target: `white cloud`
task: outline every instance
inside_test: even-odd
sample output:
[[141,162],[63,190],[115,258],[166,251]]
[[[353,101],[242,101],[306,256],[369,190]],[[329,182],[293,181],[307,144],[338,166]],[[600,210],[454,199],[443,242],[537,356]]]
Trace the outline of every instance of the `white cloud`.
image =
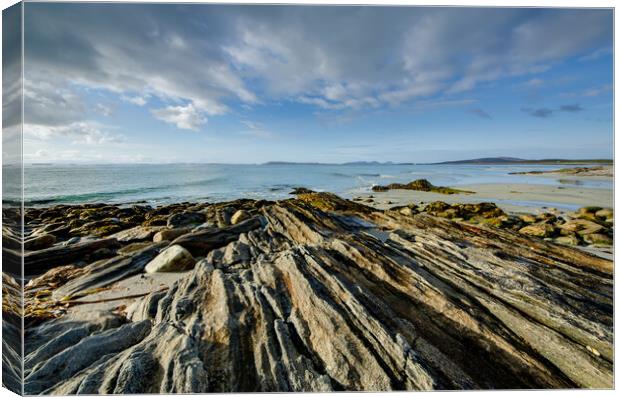
[[[122,100],[142,107],[154,98],[165,105],[151,112],[154,116],[184,129],[196,129],[207,121],[204,115],[215,116],[231,112],[231,106],[245,106],[284,100],[296,101],[332,111],[370,109],[385,106],[397,106],[411,101],[466,92],[482,84],[513,76],[534,75],[566,59],[604,48],[611,38],[612,20],[610,10],[568,9],[546,10],[521,9],[360,7],[277,7],[183,6],[121,5],[117,6],[68,4],[54,7],[32,4],[26,28],[30,35],[25,54],[29,60],[26,72],[35,87],[49,87],[30,99],[37,107],[35,114],[57,123],[68,114],[66,122],[77,120],[82,113],[78,99],[71,97],[71,86],[99,89],[116,94]],[[140,9],[139,18],[125,7]],[[541,79],[531,76],[531,83]]]
[[148,96],[123,96],[120,98],[127,102],[140,106],[144,106],[147,102],[148,100]]
[[249,136],[266,139],[267,138],[272,138],[276,135],[269,131],[260,123],[252,121],[246,120],[239,121],[249,129],[239,133],[242,135]]
[[107,117],[109,117],[112,113],[112,109],[110,106],[100,103],[96,105],[96,110],[101,114]]
[[596,60],[604,56],[612,54],[613,52],[611,47],[603,47],[605,48],[600,48],[586,55],[579,58],[580,61],[591,61]]
[[198,130],[200,126],[205,124],[208,118],[204,117],[191,103],[184,106],[170,106],[160,109],[152,109],[151,113],[158,119],[173,125],[180,129]]
[[562,97],[568,98],[581,97],[595,97],[612,91],[612,84],[604,84],[602,85],[594,86],[578,92],[564,92],[559,95]]
[[31,124],[24,124],[24,137],[39,140],[50,140],[58,138],[68,138],[72,144],[97,145],[115,143],[120,143],[124,141],[124,135],[113,134],[106,130],[107,127],[92,121],[81,121],[67,124],[59,125]]
[[539,78],[534,78],[529,80],[524,83],[524,86],[528,88],[539,88],[545,85],[545,81]]
[[592,97],[600,95],[611,91],[612,87],[610,84],[605,84],[607,85],[603,85],[590,88],[584,91],[582,94],[584,96]]

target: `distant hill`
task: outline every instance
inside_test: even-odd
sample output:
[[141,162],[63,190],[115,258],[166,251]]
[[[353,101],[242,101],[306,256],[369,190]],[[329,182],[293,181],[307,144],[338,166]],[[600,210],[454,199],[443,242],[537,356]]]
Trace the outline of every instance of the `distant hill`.
[[309,162],[297,162],[277,161],[271,161],[263,163],[260,165],[327,165],[327,163]]
[[371,161],[356,161],[354,162],[350,162],[342,163],[342,165],[410,165],[414,163],[397,163],[390,161],[385,162]]
[[370,161],[360,161],[340,163],[329,163],[307,162],[297,162],[275,161],[272,161],[261,164],[264,165],[410,165],[415,163],[395,163],[390,161],[386,162]]
[[609,159],[540,159],[534,160],[509,157],[490,157],[488,158],[481,158],[464,160],[433,163],[434,164],[613,164],[613,160]]

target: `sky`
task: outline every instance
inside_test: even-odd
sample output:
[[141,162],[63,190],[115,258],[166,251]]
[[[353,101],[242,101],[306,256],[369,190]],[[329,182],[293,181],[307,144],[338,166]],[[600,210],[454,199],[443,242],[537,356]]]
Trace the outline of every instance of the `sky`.
[[154,163],[185,162],[232,163],[260,163],[270,161],[322,162],[376,161],[427,162],[494,156],[533,158],[611,158],[613,154],[613,20],[611,9],[559,9],[286,6],[25,3],[24,156],[25,162]]

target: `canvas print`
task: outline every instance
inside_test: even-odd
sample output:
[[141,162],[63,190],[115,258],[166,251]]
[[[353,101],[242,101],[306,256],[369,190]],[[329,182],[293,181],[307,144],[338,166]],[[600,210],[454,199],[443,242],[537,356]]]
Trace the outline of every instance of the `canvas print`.
[[553,8],[23,2],[3,10],[3,193],[2,386],[22,395],[165,393],[280,392],[511,389],[613,389],[613,310],[613,9]]

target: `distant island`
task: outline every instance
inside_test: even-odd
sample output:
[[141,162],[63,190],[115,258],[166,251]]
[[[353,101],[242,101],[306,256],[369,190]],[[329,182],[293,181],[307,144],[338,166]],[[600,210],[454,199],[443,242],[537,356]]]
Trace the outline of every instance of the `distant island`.
[[510,157],[490,157],[486,158],[481,158],[464,160],[440,162],[431,164],[613,164],[613,159],[541,159],[535,160]]
[[309,162],[297,162],[275,161],[271,161],[260,164],[263,165],[346,165],[364,165],[368,166],[385,165],[416,165],[412,162],[402,163],[398,163],[389,161],[385,162],[371,161],[359,161],[339,163],[331,163]]
[[260,165],[351,165],[378,166],[383,165],[438,165],[461,164],[552,164],[569,165],[573,164],[577,165],[582,164],[613,164],[613,159],[525,159],[510,157],[488,157],[481,158],[461,160],[430,163],[402,162],[396,162],[388,161],[384,162],[374,161],[359,161],[339,163],[303,162],[272,161],[263,163]]

